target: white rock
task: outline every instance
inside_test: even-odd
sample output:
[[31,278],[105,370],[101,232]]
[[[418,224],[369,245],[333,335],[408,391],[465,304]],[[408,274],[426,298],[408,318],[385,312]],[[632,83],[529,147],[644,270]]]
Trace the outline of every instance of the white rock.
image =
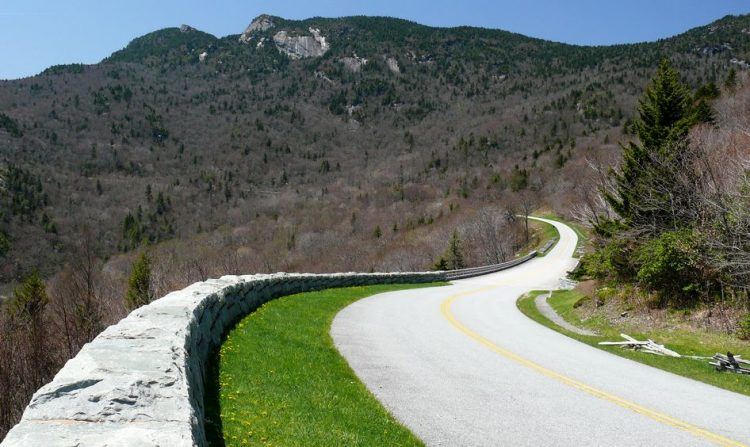
[[345,57],[341,59],[341,61],[347,70],[354,73],[360,72],[362,67],[368,64],[368,59],[358,57],[355,53],[352,57]]
[[254,19],[241,35],[239,39],[240,43],[246,43],[253,39],[253,38],[257,33],[264,32],[276,26],[271,16],[263,14],[259,16]]
[[400,68],[398,62],[395,58],[391,57],[390,57],[385,60],[390,71],[395,74],[399,74],[400,72]]
[[325,37],[321,35],[319,29],[309,28],[310,36],[292,36],[285,30],[280,31],[274,35],[273,39],[278,50],[286,54],[293,59],[301,59],[311,57],[319,57],[325,54],[331,48]]

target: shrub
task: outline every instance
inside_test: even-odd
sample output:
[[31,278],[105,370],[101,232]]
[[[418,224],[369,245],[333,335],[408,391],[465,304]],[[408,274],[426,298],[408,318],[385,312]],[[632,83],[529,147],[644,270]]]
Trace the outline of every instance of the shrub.
[[674,298],[683,303],[694,301],[699,293],[704,275],[701,266],[701,248],[700,237],[692,229],[666,232],[655,238],[648,241],[639,248],[635,256],[639,267],[637,274],[638,282],[649,289],[656,291],[668,298]]
[[750,340],[750,313],[747,313],[740,321],[738,326],[739,326],[737,333],[738,337],[744,340]]
[[605,245],[598,250],[584,255],[581,260],[581,276],[587,276],[597,279],[606,279],[610,278],[614,279],[631,278],[634,274],[634,269],[630,261],[630,248],[626,240],[620,239],[612,239]]

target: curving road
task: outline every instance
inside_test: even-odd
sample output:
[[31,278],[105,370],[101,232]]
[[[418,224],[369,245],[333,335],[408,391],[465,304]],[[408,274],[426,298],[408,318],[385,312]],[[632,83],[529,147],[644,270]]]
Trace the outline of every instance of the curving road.
[[568,226],[549,220],[560,232],[560,241],[548,255],[503,272],[455,282],[446,287],[386,293],[361,300],[342,310],[335,318],[330,332],[336,345],[363,382],[390,411],[429,446],[602,446],[635,446],[750,445],[750,398],[621,358],[570,339],[527,318],[516,307],[515,300],[528,290],[556,288],[559,279],[576,264],[573,257],[577,236]]

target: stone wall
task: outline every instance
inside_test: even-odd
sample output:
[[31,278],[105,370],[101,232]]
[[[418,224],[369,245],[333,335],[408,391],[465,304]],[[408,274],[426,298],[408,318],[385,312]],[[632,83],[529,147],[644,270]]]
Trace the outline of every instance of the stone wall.
[[136,310],[117,324],[106,329],[63,367],[51,382],[37,391],[18,425],[13,428],[2,443],[2,447],[29,446],[161,446],[172,447],[205,445],[203,404],[205,386],[206,362],[232,324],[264,303],[279,296],[334,287],[395,283],[420,283],[446,280],[445,272],[429,273],[358,274],[354,273],[317,275],[305,274],[288,274],[229,276],[194,284]]
[[503,264],[447,272],[391,273],[285,274],[229,276],[197,283],[168,295],[134,311],[118,323],[108,328],[87,345],[59,371],[53,380],[35,393],[20,422],[8,434],[0,447],[159,446],[163,447],[202,446],[206,444],[203,407],[207,361],[229,328],[239,319],[270,300],[285,295],[328,288],[393,283],[421,283],[460,279],[501,271],[532,259],[534,253]]

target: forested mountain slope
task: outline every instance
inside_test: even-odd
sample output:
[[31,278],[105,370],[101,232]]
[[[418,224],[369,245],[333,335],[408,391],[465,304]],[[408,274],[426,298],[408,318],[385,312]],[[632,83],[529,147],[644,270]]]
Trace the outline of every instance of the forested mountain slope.
[[47,276],[57,271],[83,239],[92,240],[101,259],[169,239],[176,259],[232,258],[242,271],[269,270],[414,269],[427,267],[444,247],[445,233],[473,219],[474,211],[488,205],[498,210],[523,201],[563,208],[575,200],[586,158],[605,158],[617,154],[637,99],[661,57],[669,57],[693,87],[723,80],[730,68],[742,69],[750,51],[750,16],[728,17],[669,39],[651,43],[597,47],[564,45],[497,30],[470,28],[433,28],[402,20],[376,17],[320,18],[296,21],[261,15],[243,34],[218,38],[186,26],[161,30],[139,38],[97,65],[55,66],[32,78],[0,82],[0,151],[3,161],[2,281],[9,283],[37,268]]
[[190,283],[227,274],[272,271],[418,270],[500,262],[533,245],[517,215],[543,208],[564,212],[599,209],[603,203],[594,193],[605,178],[591,166],[604,167],[621,159],[620,142],[632,141],[643,126],[632,120],[638,99],[662,59],[668,58],[692,90],[684,89],[684,107],[716,120],[697,129],[718,142],[735,142],[712,154],[741,153],[747,89],[735,90],[750,57],[750,16],[729,17],[663,41],[631,45],[585,47],[549,42],[499,30],[468,28],[432,28],[397,19],[369,17],[292,21],[261,15],[241,34],[219,38],[187,26],[157,31],[139,38],[98,64],[55,66],[32,78],[0,82],[0,394],[6,398],[0,409],[0,438],[18,420],[32,393],[99,332],[137,306]]

